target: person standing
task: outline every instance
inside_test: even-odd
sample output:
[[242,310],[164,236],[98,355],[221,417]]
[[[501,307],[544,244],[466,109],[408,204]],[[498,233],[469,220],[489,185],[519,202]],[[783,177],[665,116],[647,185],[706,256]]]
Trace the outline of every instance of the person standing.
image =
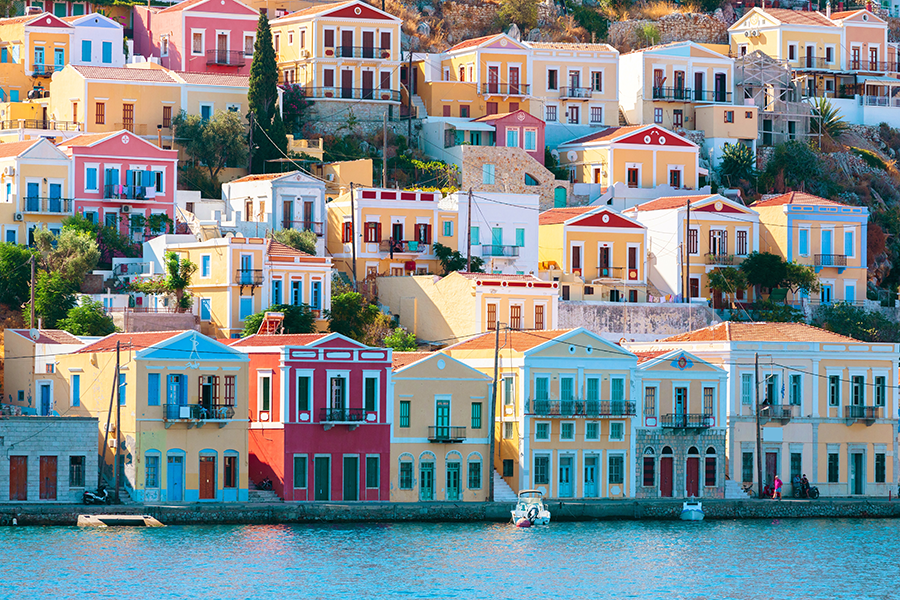
[[773,499],[781,500],[782,495],[781,490],[783,483],[777,474],[774,479],[773,489],[774,487]]

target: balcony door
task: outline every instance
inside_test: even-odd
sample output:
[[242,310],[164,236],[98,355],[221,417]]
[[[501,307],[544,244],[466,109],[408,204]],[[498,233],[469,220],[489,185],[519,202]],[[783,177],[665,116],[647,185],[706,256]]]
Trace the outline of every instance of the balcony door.
[[313,225],[314,207],[313,202],[304,202],[303,207],[303,230],[313,230]]
[[498,93],[499,89],[499,67],[495,66],[488,66],[488,89],[489,93],[494,94]]
[[559,462],[558,498],[567,498],[573,496],[572,469],[572,464],[573,460],[571,456],[561,456]]
[[694,96],[695,100],[700,101],[704,100],[704,72],[696,72],[694,75]]
[[45,56],[43,47],[35,47],[34,52],[34,65],[33,65],[35,73],[43,73],[44,71]]
[[362,90],[364,99],[372,99],[374,90],[374,72],[368,70],[362,72]]
[[573,71],[569,71],[569,84],[570,88],[569,93],[569,97],[573,97],[577,93],[580,86],[580,71],[576,70],[571,70]]
[[436,427],[435,432],[437,438],[441,439],[445,439],[449,438],[450,417],[450,402],[445,400],[436,402],[436,416],[435,423]]
[[597,456],[589,456],[585,457],[584,474],[584,498],[593,498],[597,497]]
[[420,479],[419,484],[421,501],[430,501],[434,500],[434,463],[429,461],[425,462],[422,462],[420,466]]
[[293,227],[293,201],[289,200],[283,200],[283,222],[282,229],[289,229]]
[[362,34],[362,54],[364,58],[374,58],[374,35],[375,35],[373,31],[364,31]]
[[821,232],[821,253],[826,256],[824,257],[826,261],[830,260],[833,249],[833,231],[829,229],[823,229]]
[[600,277],[609,277],[610,273],[610,247],[599,247],[599,263],[598,265],[600,273],[599,274]]
[[850,455],[850,483],[852,495],[862,495],[864,491],[865,474],[864,461],[865,455],[860,452],[855,452]]
[[685,81],[685,71],[675,71],[674,74],[675,99],[679,100],[684,99]]
[[726,74],[722,73],[717,73],[714,80],[715,82],[715,102],[726,102]]
[[461,466],[459,461],[447,462],[446,501],[460,501],[460,478]]
[[355,501],[359,500],[359,456],[343,456],[343,501]]
[[314,487],[315,485],[314,496],[314,500],[330,500],[330,457],[316,456],[314,459]]
[[27,182],[26,205],[26,210],[30,212],[36,212],[40,211],[40,183],[36,182]]
[[344,420],[339,418],[346,412],[345,397],[346,399],[346,380],[342,377],[331,377],[329,400],[333,420]]
[[353,57],[353,39],[354,31],[351,29],[341,31],[341,57]]
[[341,97],[346,99],[353,98],[353,71],[345,69],[341,71]]
[[509,67],[509,94],[515,95],[520,93],[519,88],[520,78],[520,74],[519,67]]
[[51,413],[51,388],[50,384],[40,384],[40,416],[49,416]]
[[217,63],[223,64],[228,62],[228,38],[227,34],[217,34]]
[[240,282],[242,284],[252,284],[252,255],[241,255],[240,260],[241,275]]
[[391,231],[392,241],[399,242],[403,240],[403,223],[393,223],[391,227]]

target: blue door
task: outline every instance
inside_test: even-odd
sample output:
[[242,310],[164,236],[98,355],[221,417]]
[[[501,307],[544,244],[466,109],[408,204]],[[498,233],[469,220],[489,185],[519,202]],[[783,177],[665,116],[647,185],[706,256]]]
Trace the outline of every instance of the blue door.
[[179,455],[169,455],[167,463],[167,500],[171,502],[178,502],[183,501],[184,493],[184,465],[183,457]]
[[240,284],[244,285],[252,283],[252,255],[241,255],[241,279]]
[[35,47],[34,52],[34,73],[39,74],[44,73],[44,48],[40,47]]
[[49,384],[42,384],[40,387],[40,414],[43,416],[49,416],[51,409],[51,395],[50,393],[51,389]]
[[833,231],[829,230],[823,229],[821,233],[821,253],[824,255],[831,255],[833,246]]
[[63,212],[61,197],[62,197],[61,184],[55,183],[51,183],[49,186],[49,212],[55,213],[59,213]]
[[40,212],[40,184],[37,182],[28,182],[27,185],[26,206],[26,210],[30,212]]
[[559,472],[559,476],[558,497],[562,498],[567,497],[572,497],[573,493],[572,480],[572,457],[560,457]]

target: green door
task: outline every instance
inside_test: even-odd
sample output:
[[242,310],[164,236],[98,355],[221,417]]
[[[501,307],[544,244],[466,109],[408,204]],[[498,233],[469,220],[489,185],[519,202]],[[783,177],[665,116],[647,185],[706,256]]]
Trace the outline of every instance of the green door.
[[343,460],[343,501],[355,501],[359,499],[358,488],[359,490],[359,458],[355,456],[345,456]]
[[434,462],[422,462],[420,469],[420,501],[429,501],[434,500]]
[[314,483],[315,487],[314,496],[314,500],[330,500],[330,459],[327,457],[315,457],[314,462]]
[[436,426],[435,437],[438,439],[449,439],[450,412],[450,405],[448,401],[438,401],[436,408]]
[[562,187],[557,187],[554,191],[554,207],[558,208],[561,207],[566,207],[566,200],[567,202],[566,193],[566,189]]
[[446,498],[449,501],[456,501],[460,500],[460,462],[451,462],[447,464],[447,478],[446,487],[447,485]]

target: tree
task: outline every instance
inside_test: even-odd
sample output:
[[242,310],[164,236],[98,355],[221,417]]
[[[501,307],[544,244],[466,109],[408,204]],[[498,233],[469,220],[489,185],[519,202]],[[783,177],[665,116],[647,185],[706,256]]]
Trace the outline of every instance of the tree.
[[242,166],[246,164],[248,150],[244,124],[240,116],[235,112],[217,111],[210,119],[204,119],[198,115],[188,115],[183,109],[172,121],[174,134],[187,155],[198,165],[206,169],[210,181],[217,183],[220,172],[227,166]]
[[376,305],[367,303],[361,294],[357,292],[347,292],[332,296],[330,310],[325,311],[326,317],[329,321],[329,331],[336,332],[366,344],[367,330],[376,320],[381,312]]
[[773,302],[769,300],[762,300],[755,303],[744,311],[732,311],[731,320],[747,320],[755,322],[799,322],[804,321],[804,316],[803,312],[786,304]]
[[297,84],[286,84],[282,86],[283,93],[282,97],[283,117],[286,130],[295,135],[301,135],[303,127],[307,122],[308,116],[309,103],[306,98],[304,88]]
[[411,351],[416,351],[418,348],[415,335],[413,333],[404,331],[401,327],[397,327],[383,339],[384,346],[391,348],[396,351],[406,352]]
[[860,307],[856,307],[844,302],[819,305],[812,317],[812,324],[833,332],[867,342],[900,342],[900,325],[876,311],[868,311]]
[[813,267],[791,261],[785,263],[785,277],[780,286],[788,289],[795,293],[801,290],[808,293],[813,292],[818,292],[820,289],[820,283]]
[[30,270],[29,261],[33,253],[27,247],[9,243],[0,243],[0,303],[12,309],[17,309],[30,298]]
[[[128,236],[120,232],[118,221],[115,226],[95,224],[79,214],[75,214],[62,220],[63,231],[70,229],[88,234],[96,240],[98,249],[100,253],[99,265],[107,268],[111,268],[112,258],[117,257],[135,257],[141,255],[141,247]],[[144,223],[150,223],[151,231],[164,233],[167,229],[171,231],[172,220],[165,214],[157,216],[153,215]]]
[[813,117],[810,121],[810,127],[811,133],[822,134],[831,139],[837,142],[849,130],[849,126],[842,116],[837,108],[832,104],[828,98],[820,97],[813,100],[811,111]]
[[738,290],[744,290],[747,286],[747,277],[742,271],[734,267],[725,267],[712,270],[708,275],[708,285],[710,289],[724,293],[736,297]]
[[745,258],[740,267],[750,285],[768,289],[778,288],[787,275],[785,263],[780,256],[765,252],[753,252]]
[[197,265],[186,259],[181,259],[179,255],[172,251],[167,251],[164,256],[164,265],[167,273],[166,277],[155,277],[139,281],[133,281],[130,287],[132,291],[148,294],[165,294],[175,296],[177,312],[184,312],[192,306],[192,296],[185,290],[191,284],[191,278],[197,269]]
[[313,231],[309,230],[281,229],[271,233],[272,238],[279,242],[306,253],[312,255],[316,254],[317,235]]
[[264,318],[266,312],[281,312],[284,316],[282,324],[282,333],[289,334],[295,334],[316,333],[315,321],[316,317],[308,305],[281,305],[274,305],[263,311],[248,316],[245,320],[245,325],[240,336],[244,337],[256,334]]
[[[48,329],[56,329],[58,321],[65,318],[69,310],[75,306],[76,302],[74,293],[78,289],[73,283],[58,272],[49,272],[43,271],[36,275],[35,294],[35,316],[41,319],[42,327]],[[31,300],[23,306],[23,317],[27,327],[37,327],[37,323],[32,323],[30,319]]]
[[251,134],[253,142],[251,169],[253,173],[265,172],[267,160],[281,157],[287,146],[283,123],[280,117],[273,119],[278,112],[278,92],[277,88],[278,72],[270,26],[266,15],[261,13],[258,21],[253,60],[250,73],[248,95],[251,124]]
[[[455,251],[439,243],[434,243],[434,253],[440,262],[445,275],[455,271],[465,271],[467,262],[466,257],[461,254],[458,250]],[[482,258],[473,256],[471,260],[471,273],[484,273],[483,266],[484,262]]]
[[813,150],[809,144],[795,140],[780,144],[776,146],[766,166],[766,174],[770,184],[779,191],[786,189],[797,189],[804,188],[812,191],[822,187],[817,181],[822,178],[823,172],[821,157]]
[[64,227],[58,235],[44,228],[34,230],[34,245],[40,255],[44,257],[42,262],[45,269],[59,274],[73,285],[73,289],[79,289],[85,276],[97,267],[100,259],[100,253],[96,239],[88,233],[77,228]]
[[535,0],[502,0],[498,14],[498,16],[504,28],[512,24],[516,24],[522,32],[533,28],[537,26],[538,18],[538,2]]
[[729,186],[735,186],[740,181],[744,180],[754,185],[756,178],[756,159],[753,151],[748,147],[743,144],[737,143],[734,144],[726,143],[723,148],[721,162],[719,168],[719,172],[724,183]]
[[105,336],[117,331],[112,318],[105,312],[102,304],[86,296],[82,298],[81,304],[68,310],[66,317],[57,322],[56,327],[77,336]]

